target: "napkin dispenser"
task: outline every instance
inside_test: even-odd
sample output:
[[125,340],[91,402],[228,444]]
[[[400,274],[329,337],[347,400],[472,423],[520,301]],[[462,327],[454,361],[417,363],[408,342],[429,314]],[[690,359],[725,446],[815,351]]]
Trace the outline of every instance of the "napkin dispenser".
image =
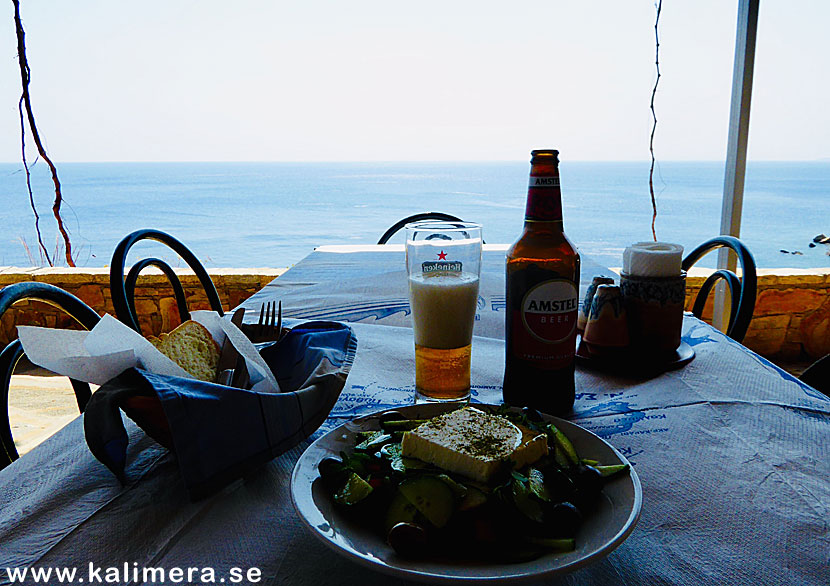
[[658,242],[638,242],[626,248],[623,257],[623,269],[620,279],[620,287],[628,319],[630,342],[633,351],[651,354],[658,358],[665,355],[672,355],[680,345],[685,296],[685,285],[686,273],[681,269],[683,247],[677,244]]

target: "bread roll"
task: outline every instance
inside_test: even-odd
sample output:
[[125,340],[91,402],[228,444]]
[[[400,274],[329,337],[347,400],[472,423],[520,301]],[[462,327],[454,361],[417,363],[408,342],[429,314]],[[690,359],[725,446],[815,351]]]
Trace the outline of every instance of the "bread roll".
[[214,341],[208,330],[201,324],[192,320],[188,320],[180,325],[168,334],[162,333],[159,338],[150,337],[149,341],[161,352],[180,366],[194,378],[209,382],[215,382],[217,374],[220,351],[218,344]]

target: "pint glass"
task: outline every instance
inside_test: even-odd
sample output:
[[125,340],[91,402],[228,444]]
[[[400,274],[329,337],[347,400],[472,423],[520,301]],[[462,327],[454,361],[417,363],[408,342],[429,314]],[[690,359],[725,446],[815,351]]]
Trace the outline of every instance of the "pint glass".
[[480,224],[461,222],[425,221],[406,225],[406,255],[410,303],[415,343],[416,371],[416,401],[467,401],[470,395],[470,368],[472,335],[478,299],[482,240]]

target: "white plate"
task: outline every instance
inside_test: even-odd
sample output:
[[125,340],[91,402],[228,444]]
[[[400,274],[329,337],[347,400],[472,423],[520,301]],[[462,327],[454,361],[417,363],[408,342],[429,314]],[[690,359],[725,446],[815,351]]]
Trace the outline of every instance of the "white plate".
[[[511,581],[566,573],[601,559],[623,542],[633,529],[639,516],[642,502],[642,490],[636,472],[630,467],[630,473],[607,483],[596,509],[584,522],[576,538],[576,548],[574,552],[549,554],[528,562],[504,564],[465,561],[456,563],[407,560],[401,557],[374,531],[344,517],[334,505],[331,497],[319,480],[318,463],[326,457],[338,457],[341,451],[350,451],[354,444],[354,436],[357,431],[379,429],[376,413],[344,424],[315,441],[300,457],[292,473],[291,492],[293,503],[306,527],[328,547],[369,568],[405,579],[445,583],[474,580]],[[548,417],[571,441],[582,458],[594,459],[606,465],[629,463],[618,451],[596,435],[568,421]],[[427,418],[435,416],[451,408],[445,404],[421,404],[397,408],[406,418]]]

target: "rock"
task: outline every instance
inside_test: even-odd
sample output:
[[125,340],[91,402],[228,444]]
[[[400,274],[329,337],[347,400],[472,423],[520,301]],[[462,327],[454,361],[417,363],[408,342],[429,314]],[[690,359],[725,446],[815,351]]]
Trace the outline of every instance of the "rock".
[[802,255],[804,254],[800,251],[794,251],[790,254],[797,255]]
[[780,249],[780,252],[784,254],[790,254],[789,251],[782,249]]
[[822,233],[814,237],[813,240],[814,243],[826,244],[830,244],[830,237],[829,237]]
[[813,242],[809,243],[808,247],[811,248],[815,248],[816,246],[817,245]]

